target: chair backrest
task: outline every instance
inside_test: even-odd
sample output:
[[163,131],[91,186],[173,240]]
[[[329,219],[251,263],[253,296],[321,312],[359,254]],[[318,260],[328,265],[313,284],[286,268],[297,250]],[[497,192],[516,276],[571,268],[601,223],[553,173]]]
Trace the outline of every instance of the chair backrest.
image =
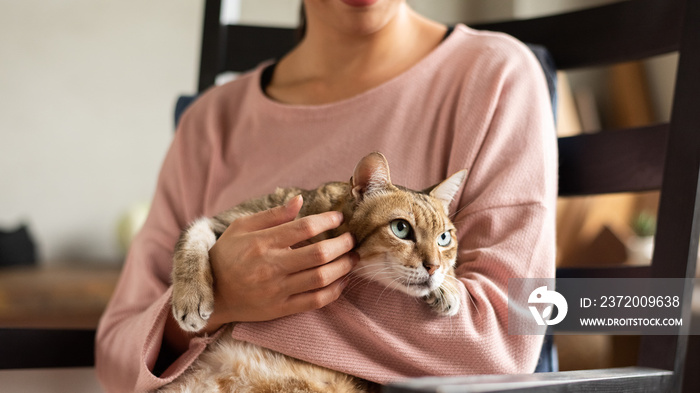
[[[700,113],[695,107],[700,97],[700,3],[692,0],[634,0],[566,14],[528,20],[483,25],[478,28],[504,31],[524,41],[543,45],[550,51],[558,68],[563,70],[640,60],[676,51],[680,52],[670,123],[661,124],[559,139],[560,169],[559,194],[565,196],[660,190],[654,251],[651,266],[598,269],[558,269],[557,277],[623,277],[690,278],[695,275],[699,233],[698,220],[698,177],[700,169]],[[689,326],[682,326],[674,336],[641,336],[638,365],[672,372],[670,376],[659,377],[659,391],[680,390],[688,340]],[[687,285],[683,292],[682,314],[689,322],[692,287]]]
[[[660,190],[654,253],[651,266],[635,267],[558,269],[557,277],[625,277],[686,278],[694,276],[700,230],[698,226],[698,180],[700,172],[700,111],[696,108],[700,95],[700,2],[693,0],[636,0],[621,2],[576,12],[533,19],[478,25],[472,27],[509,33],[524,42],[542,45],[549,50],[558,69],[564,70],[638,60],[676,51],[680,52],[670,123],[563,138],[559,138],[560,162],[559,196],[567,196]],[[218,73],[227,71],[240,72],[251,68],[263,60],[281,57],[295,43],[295,31],[291,29],[219,25],[220,0],[207,0],[206,4],[199,87],[200,92],[212,85]],[[688,326],[682,326],[674,336],[644,336],[641,340],[638,365],[664,371],[630,385],[652,383],[664,390],[679,390],[688,340]],[[685,287],[683,294],[683,316],[690,316],[691,287]]]
[[[671,0],[634,0],[564,15],[502,24],[485,25],[480,28],[505,31],[525,41],[538,43],[548,48],[561,70],[639,60],[675,51],[680,52],[670,123],[560,139],[560,196],[660,190],[654,253],[650,267],[622,267],[615,269],[561,269],[557,277],[625,277],[694,278],[699,236],[697,203],[700,156],[700,118],[698,110],[693,107],[700,97],[700,78],[697,71],[700,67],[700,8],[697,1]],[[642,336],[637,365],[672,371],[673,375],[664,382],[664,389],[679,390],[686,352],[689,327],[684,325],[675,336]],[[683,316],[689,316],[692,287],[686,286],[683,295]]]
[[[480,28],[504,31],[528,42],[534,42],[547,47],[560,69],[571,69],[639,60],[676,51],[680,53],[670,123],[661,124],[559,139],[560,169],[559,194],[563,196],[660,190],[654,252],[651,267],[621,267],[613,269],[559,269],[557,277],[625,277],[694,278],[698,246],[698,178],[700,167],[700,115],[693,107],[700,97],[700,78],[697,72],[700,66],[700,8],[697,1],[673,0],[634,0],[567,14],[530,20],[480,26]],[[689,326],[683,326],[672,336],[642,336],[637,365],[674,372],[671,376],[663,377],[659,390],[680,390],[688,340]],[[692,286],[684,287],[682,315],[689,321]]]

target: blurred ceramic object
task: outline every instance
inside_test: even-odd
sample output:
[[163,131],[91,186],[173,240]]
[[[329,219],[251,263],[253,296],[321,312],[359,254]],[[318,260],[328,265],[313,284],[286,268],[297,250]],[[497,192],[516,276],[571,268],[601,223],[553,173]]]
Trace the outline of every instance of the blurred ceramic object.
[[146,220],[150,209],[150,203],[138,203],[131,206],[120,218],[117,225],[117,233],[119,245],[121,249],[125,254],[128,250],[134,238],[139,232]]
[[628,252],[628,259],[630,263],[641,265],[646,265],[650,264],[654,248],[654,236],[632,236],[627,240],[626,245]]

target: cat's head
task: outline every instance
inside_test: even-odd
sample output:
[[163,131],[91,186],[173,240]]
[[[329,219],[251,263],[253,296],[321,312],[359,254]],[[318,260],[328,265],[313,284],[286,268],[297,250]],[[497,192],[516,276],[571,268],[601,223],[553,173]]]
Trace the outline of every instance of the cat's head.
[[466,177],[466,171],[460,171],[438,184],[424,191],[414,191],[391,183],[387,160],[381,153],[372,153],[361,160],[357,165],[350,183],[351,192],[356,205],[353,216],[348,225],[357,241],[356,250],[362,258],[354,272],[360,276],[381,283],[392,289],[397,289],[412,296],[422,297],[439,288],[448,274],[452,276],[457,254],[457,244],[455,228],[449,217],[449,206]]

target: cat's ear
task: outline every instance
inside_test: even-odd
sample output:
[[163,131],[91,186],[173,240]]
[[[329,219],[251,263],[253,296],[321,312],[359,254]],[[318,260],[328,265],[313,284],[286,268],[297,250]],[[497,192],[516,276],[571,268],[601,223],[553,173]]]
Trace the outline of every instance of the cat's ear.
[[429,194],[431,196],[441,201],[444,207],[446,212],[449,210],[449,205],[455,197],[458,191],[466,179],[467,174],[467,170],[461,170],[440,183],[426,190]]
[[358,200],[362,200],[364,196],[384,189],[391,184],[388,162],[382,153],[374,152],[361,159],[354,169],[353,176],[350,181],[353,196]]

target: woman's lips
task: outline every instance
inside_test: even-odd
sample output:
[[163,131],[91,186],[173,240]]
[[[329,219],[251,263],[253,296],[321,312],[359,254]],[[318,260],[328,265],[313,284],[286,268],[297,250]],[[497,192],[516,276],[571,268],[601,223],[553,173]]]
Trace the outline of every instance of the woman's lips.
[[341,0],[341,1],[350,6],[357,7],[364,7],[369,6],[377,2],[379,0]]

